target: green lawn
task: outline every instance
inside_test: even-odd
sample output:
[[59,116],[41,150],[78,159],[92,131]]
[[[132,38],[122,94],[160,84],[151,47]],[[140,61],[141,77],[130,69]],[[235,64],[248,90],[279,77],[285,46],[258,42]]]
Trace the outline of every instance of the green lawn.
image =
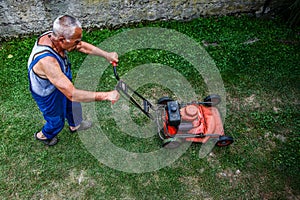
[[[47,147],[33,139],[33,133],[41,128],[44,122],[42,117],[28,90],[27,67],[27,59],[37,36],[33,36],[2,42],[0,48],[1,65],[0,78],[0,132],[0,195],[1,199],[204,199],[208,200],[231,199],[300,199],[299,185],[300,147],[300,106],[299,101],[300,89],[300,28],[292,30],[280,20],[266,20],[242,16],[230,17],[216,17],[196,19],[189,22],[159,22],[133,25],[115,30],[95,30],[84,33],[84,40],[96,45],[120,33],[143,27],[159,27],[175,30],[191,38],[205,49],[214,61],[221,75],[226,93],[226,109],[225,132],[235,138],[235,142],[228,147],[216,148],[205,158],[199,158],[200,144],[192,144],[185,153],[170,165],[155,171],[140,173],[128,173],[111,168],[98,161],[87,149],[78,134],[69,134],[67,125],[59,135],[60,142],[55,147]],[[133,50],[120,57],[119,74],[124,75],[136,66],[148,63],[159,63],[178,70],[191,84],[201,100],[207,92],[200,77],[195,72],[191,63],[172,53],[161,50],[149,49]],[[138,139],[121,131],[111,116],[111,105],[107,102],[97,102],[96,107],[98,119],[103,129],[107,130],[107,137],[117,145],[133,152],[145,152],[160,148],[161,142],[157,135],[146,139]],[[98,90],[111,90],[116,84],[111,67],[106,69],[97,87]],[[86,56],[73,51],[70,56],[73,65],[74,81],[81,65],[85,63]],[[139,89],[147,98],[156,99],[159,95],[172,92],[165,88],[148,91],[149,87]],[[142,124],[144,119],[136,111],[131,111],[134,121]]]

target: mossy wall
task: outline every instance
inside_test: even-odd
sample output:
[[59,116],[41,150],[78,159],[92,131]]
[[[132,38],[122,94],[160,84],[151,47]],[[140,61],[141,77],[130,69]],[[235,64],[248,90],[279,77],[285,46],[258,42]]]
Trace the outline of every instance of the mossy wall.
[[64,14],[69,14],[75,16],[81,21],[84,28],[105,27],[114,27],[129,23],[133,23],[143,21],[166,20],[188,20],[202,16],[217,15],[224,15],[243,12],[254,12],[258,10],[262,7],[264,0],[81,0],[83,1],[75,0],[66,1],[60,0],[4,0],[0,2],[0,28],[1,38],[9,37],[33,33],[39,33],[51,28],[52,21],[58,16]]

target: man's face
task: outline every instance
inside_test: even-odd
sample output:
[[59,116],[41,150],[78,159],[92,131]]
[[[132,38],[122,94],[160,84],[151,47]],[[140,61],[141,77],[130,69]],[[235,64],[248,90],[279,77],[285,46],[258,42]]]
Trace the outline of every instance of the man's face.
[[72,36],[72,37],[68,39],[64,39],[63,43],[61,43],[63,49],[67,50],[69,52],[75,49],[76,49],[77,45],[79,45],[81,41],[82,35],[82,30],[81,28],[77,28],[76,27],[75,32]]

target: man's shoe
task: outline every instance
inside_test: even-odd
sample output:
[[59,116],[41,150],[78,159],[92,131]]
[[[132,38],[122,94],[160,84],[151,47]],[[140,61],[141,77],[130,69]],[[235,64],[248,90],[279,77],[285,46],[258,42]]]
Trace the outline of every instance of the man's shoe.
[[92,122],[90,121],[82,121],[77,129],[73,130],[69,127],[69,129],[71,133],[75,133],[76,131],[80,131],[88,129],[92,127]]
[[46,145],[49,146],[53,146],[57,144],[58,143],[58,139],[59,138],[55,137],[51,139],[42,139],[37,136],[38,132],[37,131],[34,135],[35,139],[42,142]]

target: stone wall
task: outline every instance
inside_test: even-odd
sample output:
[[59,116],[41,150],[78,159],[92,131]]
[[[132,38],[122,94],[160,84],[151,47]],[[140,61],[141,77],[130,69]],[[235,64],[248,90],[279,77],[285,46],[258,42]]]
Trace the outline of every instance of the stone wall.
[[264,0],[81,0],[83,1],[75,0],[64,1],[62,0],[0,0],[0,38],[3,38],[42,32],[51,28],[52,21],[58,16],[64,14],[69,14],[75,16],[82,22],[83,28],[99,28],[120,26],[124,24],[143,21],[166,20],[188,20],[202,16],[217,15],[224,15],[243,12],[254,12],[258,10],[262,7]]

